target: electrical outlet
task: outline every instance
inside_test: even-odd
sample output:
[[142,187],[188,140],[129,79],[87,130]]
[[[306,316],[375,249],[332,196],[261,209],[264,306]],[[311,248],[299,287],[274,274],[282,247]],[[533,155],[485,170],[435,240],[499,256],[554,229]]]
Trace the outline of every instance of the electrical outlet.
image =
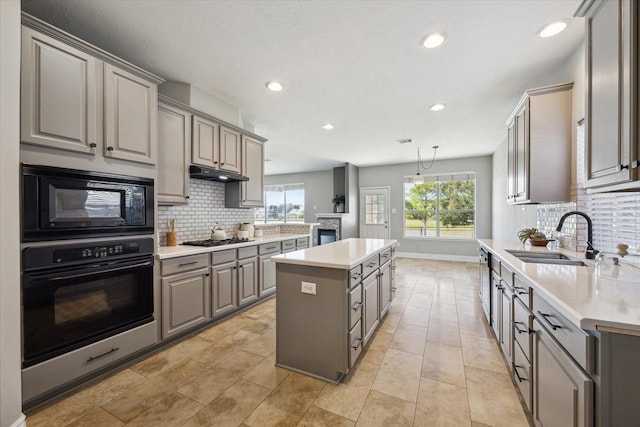
[[315,295],[316,295],[316,285],[317,284],[303,281],[301,283],[301,292],[306,294]]

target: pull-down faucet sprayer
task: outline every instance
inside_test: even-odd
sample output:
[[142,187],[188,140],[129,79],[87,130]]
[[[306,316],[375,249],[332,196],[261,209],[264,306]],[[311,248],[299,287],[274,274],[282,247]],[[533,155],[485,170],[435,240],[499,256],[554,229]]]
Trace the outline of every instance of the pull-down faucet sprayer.
[[593,230],[592,221],[590,217],[586,214],[582,212],[578,211],[571,211],[564,214],[561,218],[556,229],[556,231],[560,232],[566,218],[572,215],[576,215],[581,216],[586,220],[587,224],[587,239],[585,253],[585,259],[595,259],[596,255],[599,251],[594,248],[592,244],[593,238]]

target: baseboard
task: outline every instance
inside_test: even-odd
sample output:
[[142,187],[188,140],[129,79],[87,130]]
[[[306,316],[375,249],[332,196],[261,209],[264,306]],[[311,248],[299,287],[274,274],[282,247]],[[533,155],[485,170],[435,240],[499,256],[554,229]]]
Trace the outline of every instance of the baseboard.
[[446,261],[469,262],[473,263],[478,262],[478,257],[476,256],[452,255],[446,254],[418,253],[410,252],[397,252],[395,257],[400,257],[418,259],[439,260]]
[[21,416],[9,427],[26,427],[26,416],[23,414],[19,415]]

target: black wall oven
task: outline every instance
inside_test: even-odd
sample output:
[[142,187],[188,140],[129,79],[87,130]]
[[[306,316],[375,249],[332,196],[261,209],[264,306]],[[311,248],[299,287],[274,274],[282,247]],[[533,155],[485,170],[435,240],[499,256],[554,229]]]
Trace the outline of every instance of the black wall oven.
[[[153,320],[153,240],[148,238],[34,247],[23,249],[23,269],[22,286],[23,308],[23,367],[27,367],[108,337]],[[117,347],[109,353],[118,351]]]
[[94,237],[152,234],[154,230],[154,191],[153,180],[144,178],[43,166],[22,165],[22,217],[23,221],[22,238],[23,242]]

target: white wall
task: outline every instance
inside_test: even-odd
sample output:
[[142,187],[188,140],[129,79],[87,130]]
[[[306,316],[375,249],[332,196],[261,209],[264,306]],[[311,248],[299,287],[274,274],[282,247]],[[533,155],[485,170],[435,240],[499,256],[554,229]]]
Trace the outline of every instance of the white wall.
[[19,134],[20,42],[20,0],[0,0],[0,141],[2,153],[0,157],[0,232],[0,427],[24,425],[24,417],[21,412],[21,377],[20,302],[19,202]]

